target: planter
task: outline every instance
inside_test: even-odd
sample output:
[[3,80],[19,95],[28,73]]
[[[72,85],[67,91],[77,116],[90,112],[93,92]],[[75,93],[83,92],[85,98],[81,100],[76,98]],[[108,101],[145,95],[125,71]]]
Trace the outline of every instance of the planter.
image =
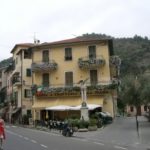
[[80,128],[79,127],[78,132],[87,132],[89,130],[86,128]]
[[90,131],[96,131],[97,130],[97,126],[89,126],[88,129]]

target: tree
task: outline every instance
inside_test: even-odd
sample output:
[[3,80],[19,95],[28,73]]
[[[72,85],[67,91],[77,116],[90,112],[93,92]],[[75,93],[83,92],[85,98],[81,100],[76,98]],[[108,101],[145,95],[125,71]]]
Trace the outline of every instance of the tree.
[[135,106],[136,110],[136,116],[135,114],[136,122],[136,126],[138,135],[139,137],[139,130],[138,115],[138,110],[137,112],[139,105],[140,107],[143,102],[141,100],[141,95],[140,93],[142,89],[142,84],[140,82],[141,80],[137,78],[139,77],[132,75],[129,76],[125,77],[122,81],[120,94],[121,98],[125,103],[126,104],[130,105]]
[[149,115],[148,119],[150,123],[150,79],[148,77],[144,77],[146,78],[143,78],[143,80],[142,84],[143,82],[142,87],[143,87],[141,93],[141,99],[143,99],[143,101],[148,107],[149,111]]

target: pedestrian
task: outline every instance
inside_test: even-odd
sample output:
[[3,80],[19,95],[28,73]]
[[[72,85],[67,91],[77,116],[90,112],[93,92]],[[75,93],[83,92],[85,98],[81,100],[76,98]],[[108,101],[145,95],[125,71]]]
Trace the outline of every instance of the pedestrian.
[[4,125],[4,121],[1,121],[0,119],[0,150],[4,149],[3,148],[3,142],[5,139],[5,132]]

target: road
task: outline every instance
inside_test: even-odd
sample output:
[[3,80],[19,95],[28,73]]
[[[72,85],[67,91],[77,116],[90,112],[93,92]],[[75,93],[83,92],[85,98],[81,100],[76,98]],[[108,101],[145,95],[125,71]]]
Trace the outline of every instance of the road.
[[[4,144],[4,149],[7,150],[31,150],[29,149],[36,150],[75,150],[79,149],[94,150],[147,150],[147,145],[148,139],[146,143],[142,143],[141,144],[141,139],[137,137],[136,129],[135,128],[134,119],[125,119],[119,118],[112,124],[98,131],[94,132],[79,133],[79,132],[75,133],[73,137],[69,138],[67,137],[63,137],[58,131],[56,132],[48,132],[32,129],[25,128],[9,125],[6,126],[6,133],[7,139]],[[144,130],[145,132],[145,127]]]

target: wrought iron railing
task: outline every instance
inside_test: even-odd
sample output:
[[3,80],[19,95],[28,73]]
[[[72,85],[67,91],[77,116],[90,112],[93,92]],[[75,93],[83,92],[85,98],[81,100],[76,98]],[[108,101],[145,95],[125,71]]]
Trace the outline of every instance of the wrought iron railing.
[[[73,84],[73,86],[57,85],[52,85],[49,87],[45,87],[41,85],[35,86],[34,87],[32,91],[33,91],[36,96],[55,96],[62,95],[62,96],[66,95],[75,96],[80,95],[80,85],[78,84]],[[105,82],[98,82],[95,84],[90,83],[90,82],[86,84],[87,88],[87,94],[88,94],[92,91],[93,93],[93,91],[98,93],[99,92],[104,91],[102,92],[107,91],[113,89],[115,89],[118,85],[118,81],[116,80],[111,80],[113,81]]]
[[97,56],[96,58],[92,57],[94,58],[84,57],[78,59],[78,64],[81,69],[85,69],[96,68],[104,65],[105,63],[105,61],[103,57],[101,56]]
[[110,65],[114,65],[118,67],[121,65],[121,60],[119,56],[114,55],[110,57]]
[[49,71],[56,70],[58,66],[58,64],[53,60],[51,60],[47,62],[33,62],[31,66],[33,72],[34,71]]
[[14,84],[18,83],[19,84],[20,83],[21,85],[21,77],[20,76],[16,76],[12,78],[12,84]]

